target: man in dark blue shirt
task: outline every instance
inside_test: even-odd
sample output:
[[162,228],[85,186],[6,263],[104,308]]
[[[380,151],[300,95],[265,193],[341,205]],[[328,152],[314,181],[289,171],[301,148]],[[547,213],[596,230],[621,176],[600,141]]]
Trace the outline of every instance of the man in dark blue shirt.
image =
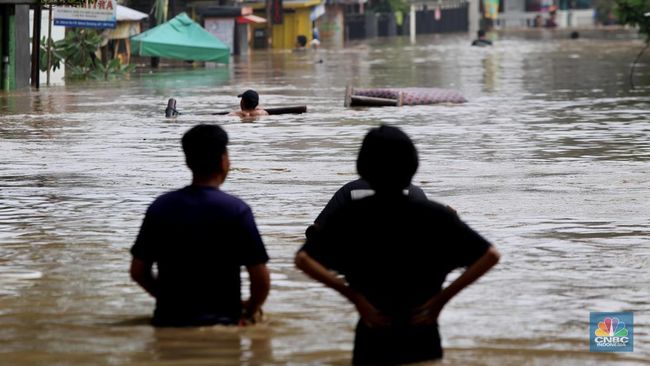
[[[220,190],[220,186],[226,178],[230,167],[227,149],[228,137],[223,129],[215,125],[198,125],[191,129],[183,136],[182,144],[187,164],[193,175],[192,185],[161,195],[148,208],[139,233],[131,252],[133,257],[130,272],[133,279],[157,300],[152,324],[159,326],[196,326],[220,324],[233,325],[253,318],[260,310],[269,292],[270,280],[266,264],[268,257],[250,208],[245,202]],[[241,266],[245,266],[250,276],[250,300],[242,302],[240,271]],[[152,270],[155,263],[157,267],[157,274]]]
[[[356,329],[353,357],[354,365],[383,364],[391,365],[437,359],[443,357],[436,319],[444,305],[461,290],[476,280],[498,262],[499,255],[492,245],[463,222],[453,210],[432,201],[415,199],[402,193],[409,185],[418,165],[417,151],[408,136],[396,127],[382,126],[370,131],[364,139],[357,161],[357,169],[361,177],[369,183],[375,194],[349,203],[332,214],[321,227],[316,228],[296,255],[296,265],[311,277],[336,290],[354,304],[361,317]],[[448,273],[459,267],[467,267],[463,274],[446,287],[442,287]]]

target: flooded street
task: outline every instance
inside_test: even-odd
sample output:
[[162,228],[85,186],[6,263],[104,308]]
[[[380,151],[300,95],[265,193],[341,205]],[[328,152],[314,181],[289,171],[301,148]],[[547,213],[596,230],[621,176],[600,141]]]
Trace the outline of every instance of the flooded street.
[[[454,35],[421,37],[411,46],[407,38],[367,41],[343,49],[302,52],[257,52],[226,67],[134,73],[129,80],[80,83],[0,96],[0,365],[349,365],[357,313],[341,296],[309,279],[293,267],[293,256],[304,240],[304,231],[339,186],[356,177],[354,161],[362,138],[370,127],[385,123],[401,126],[413,139],[420,152],[420,167],[414,179],[431,199],[453,206],[464,220],[494,244],[502,254],[501,262],[486,276],[454,298],[439,318],[446,365],[650,365],[650,172],[650,55],[646,54],[636,71],[637,90],[629,90],[629,65],[643,45],[640,40],[586,39],[577,40],[504,36],[491,48],[469,48],[470,37]],[[155,302],[128,278],[129,252],[148,204],[159,194],[190,183],[180,145],[180,136],[196,123],[219,123],[229,132],[232,170],[223,189],[244,199],[252,207],[271,258],[272,290],[265,308],[267,323],[249,328],[154,329],[147,324]],[[344,90],[347,83],[360,87],[439,87],[460,90],[470,102],[457,105],[344,109]],[[590,311],[634,311],[634,353],[589,353],[589,315]],[[235,117],[208,115],[238,106],[236,95],[249,88],[258,90],[262,106],[308,105],[308,114],[272,116],[245,124]],[[165,120],[164,111],[169,97],[176,97],[181,117]]]

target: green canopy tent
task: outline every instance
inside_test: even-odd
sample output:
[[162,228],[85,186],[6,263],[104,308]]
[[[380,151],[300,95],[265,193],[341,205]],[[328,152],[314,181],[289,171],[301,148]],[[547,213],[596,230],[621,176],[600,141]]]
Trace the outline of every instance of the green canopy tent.
[[190,19],[186,13],[181,13],[172,19],[145,32],[136,35],[131,38],[131,43],[134,54],[138,55],[185,60],[218,62],[228,64],[230,56],[229,47],[215,37],[197,23]]

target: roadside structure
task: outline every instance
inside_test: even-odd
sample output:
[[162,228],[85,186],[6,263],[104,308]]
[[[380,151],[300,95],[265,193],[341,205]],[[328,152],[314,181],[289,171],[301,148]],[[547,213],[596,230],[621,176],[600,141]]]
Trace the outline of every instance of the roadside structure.
[[494,26],[501,28],[512,28],[535,27],[535,17],[540,16],[544,19],[548,19],[554,11],[556,14],[557,28],[570,28],[590,26],[594,26],[594,9],[591,0],[577,0],[573,1],[557,0],[499,0],[499,14]]
[[296,47],[296,40],[298,36],[303,36],[309,39],[313,39],[313,27],[311,17],[311,13],[315,7],[320,6],[323,0],[287,0],[285,1],[271,1],[270,12],[270,16],[267,16],[267,5],[265,1],[246,2],[245,5],[250,6],[253,10],[255,15],[268,18],[270,24],[264,25],[257,24],[253,26],[254,36],[253,41],[253,45],[260,48],[264,47],[263,38],[270,39],[270,47],[276,49],[290,49]]
[[30,6],[38,4],[38,0],[0,0],[0,59],[1,63],[0,72],[0,86],[4,91],[19,89],[29,86],[32,61],[30,61],[29,18],[29,12]]

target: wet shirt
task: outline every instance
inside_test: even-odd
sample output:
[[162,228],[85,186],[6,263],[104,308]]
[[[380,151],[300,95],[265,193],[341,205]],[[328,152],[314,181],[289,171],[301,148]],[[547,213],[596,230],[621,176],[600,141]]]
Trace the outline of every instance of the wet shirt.
[[361,293],[382,312],[393,317],[398,324],[401,319],[406,322],[412,309],[422,304],[439,292],[448,273],[457,268],[471,265],[485,253],[491,244],[459,219],[457,215],[442,205],[429,201],[418,200],[399,194],[392,196],[376,195],[352,202],[333,214],[322,227],[309,236],[303,248],[310,256],[328,268],[344,275],[350,286]]
[[[358,179],[347,183],[336,192],[318,216],[314,222],[320,225],[323,225],[329,216],[339,209],[345,206],[350,202],[354,200],[358,200],[369,196],[374,195],[374,191],[366,181],[362,179]],[[426,194],[424,193],[422,189],[414,185],[409,185],[404,194],[416,199],[423,200],[427,200]]]
[[492,41],[485,39],[477,39],[472,42],[472,46],[492,46]]
[[148,209],[138,236],[131,250],[132,256],[146,262],[156,263],[158,273],[156,283],[157,299],[153,322],[191,322],[194,317],[221,317],[239,319],[241,312],[240,267],[264,263],[268,261],[267,253],[255,223],[251,209],[241,200],[215,188],[198,186],[189,186],[160,196]]

